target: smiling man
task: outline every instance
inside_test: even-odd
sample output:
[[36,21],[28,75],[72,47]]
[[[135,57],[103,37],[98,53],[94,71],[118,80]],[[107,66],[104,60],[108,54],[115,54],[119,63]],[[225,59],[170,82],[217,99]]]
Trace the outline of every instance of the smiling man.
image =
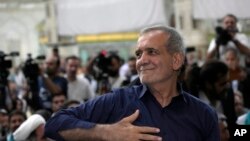
[[56,140],[94,140],[117,141],[137,141],[141,140],[158,141],[176,141],[219,141],[219,133],[217,116],[213,109],[199,100],[183,91],[177,80],[178,75],[181,68],[184,63],[184,47],[182,38],[177,31],[172,28],[163,26],[154,26],[142,30],[137,45],[135,54],[137,58],[136,63],[136,68],[138,72],[140,80],[142,84],[138,86],[134,86],[127,88],[116,89],[109,93],[95,99],[87,102],[75,108],[60,111],[46,123],[46,135]]

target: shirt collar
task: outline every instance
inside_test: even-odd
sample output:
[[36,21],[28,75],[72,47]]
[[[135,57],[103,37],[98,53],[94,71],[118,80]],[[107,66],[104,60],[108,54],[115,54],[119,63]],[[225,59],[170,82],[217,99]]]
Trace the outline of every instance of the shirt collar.
[[[187,100],[185,96],[184,97],[184,93],[181,83],[177,83],[177,89],[179,93],[179,95],[174,97],[175,98],[182,98],[186,104],[187,102]],[[147,86],[144,84],[142,84],[142,89],[139,95],[139,98],[142,98],[145,94],[147,90],[149,90]]]

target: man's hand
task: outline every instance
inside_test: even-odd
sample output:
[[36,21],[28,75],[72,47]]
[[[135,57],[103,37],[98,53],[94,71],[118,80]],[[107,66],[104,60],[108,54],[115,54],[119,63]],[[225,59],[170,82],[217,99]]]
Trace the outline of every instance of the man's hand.
[[139,110],[136,110],[133,114],[129,116],[124,118],[120,121],[114,124],[109,125],[105,125],[103,126],[107,126],[103,129],[107,131],[107,135],[104,138],[109,141],[137,141],[141,140],[154,141],[161,141],[162,139],[161,137],[153,135],[152,134],[158,133],[161,131],[157,128],[144,126],[136,126],[132,124],[138,117],[139,115]]
[[120,121],[116,123],[112,124],[96,124],[96,126],[90,129],[84,129],[80,128],[72,129],[61,131],[59,131],[59,133],[65,140],[74,141],[139,141],[143,140],[150,141],[161,141],[162,139],[161,137],[151,134],[159,133],[160,131],[158,128],[142,126],[136,126],[132,124],[138,117],[139,115],[139,110],[136,110],[133,114],[129,116],[124,118]]

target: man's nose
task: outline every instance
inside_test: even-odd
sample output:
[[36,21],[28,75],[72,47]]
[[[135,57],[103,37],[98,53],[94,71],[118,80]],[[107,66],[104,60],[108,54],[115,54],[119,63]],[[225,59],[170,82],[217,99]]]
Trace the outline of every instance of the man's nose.
[[139,61],[141,64],[148,63],[149,59],[149,56],[145,53],[143,53],[140,58]]

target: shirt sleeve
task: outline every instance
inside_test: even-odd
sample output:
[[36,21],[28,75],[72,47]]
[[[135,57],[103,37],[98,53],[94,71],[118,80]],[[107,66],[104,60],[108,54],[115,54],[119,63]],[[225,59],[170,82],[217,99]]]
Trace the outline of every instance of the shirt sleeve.
[[59,133],[60,131],[79,128],[86,129],[93,128],[96,124],[97,123],[106,123],[110,115],[113,111],[115,106],[114,103],[115,98],[114,100],[115,94],[113,93],[109,93],[111,94],[106,94],[95,99],[87,102],[79,106],[74,108],[66,109],[62,110],[57,113],[53,117],[48,120],[45,126],[45,135],[50,138],[58,141],[59,140],[63,140]]
[[250,48],[248,37],[244,34],[240,33],[235,35],[237,36],[235,38],[243,44],[249,48]]

